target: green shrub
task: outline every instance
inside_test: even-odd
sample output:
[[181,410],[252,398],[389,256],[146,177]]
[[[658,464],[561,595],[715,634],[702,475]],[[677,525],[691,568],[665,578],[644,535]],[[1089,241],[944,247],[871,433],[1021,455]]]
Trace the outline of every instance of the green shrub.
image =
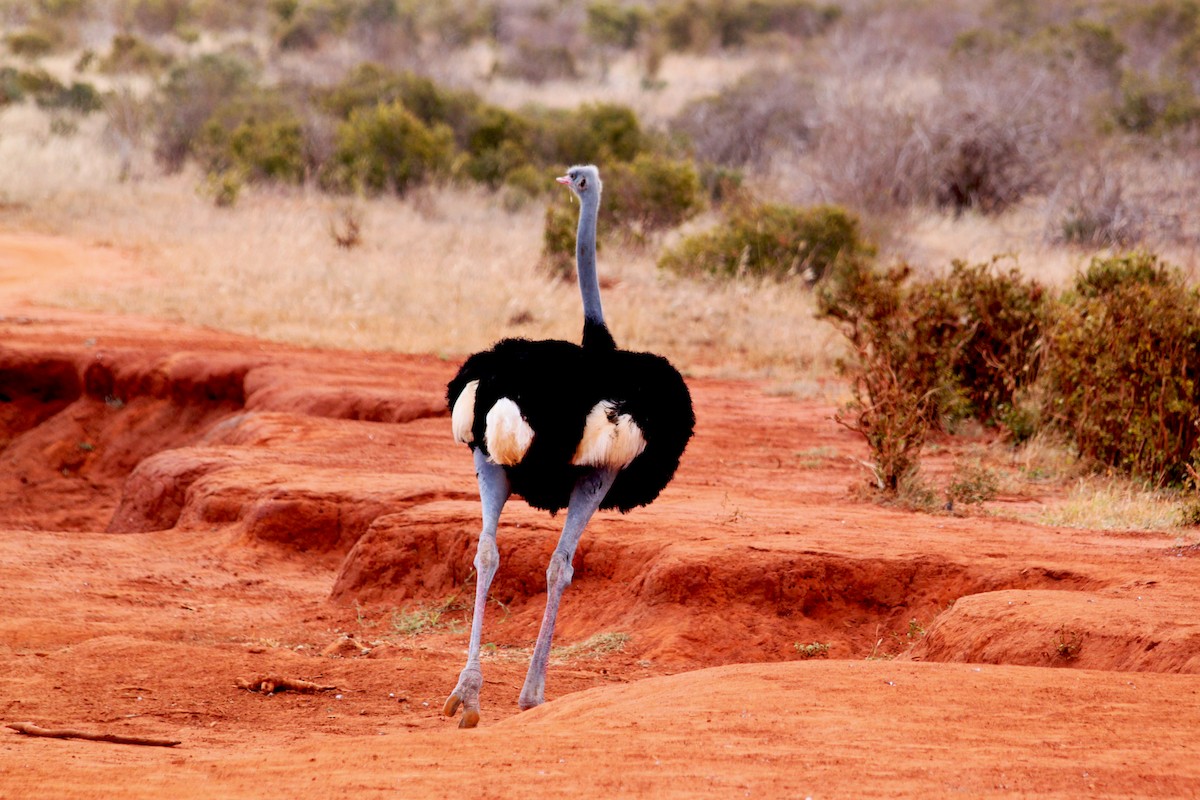
[[23,31],[10,33],[5,36],[5,42],[9,50],[13,55],[32,60],[40,58],[50,53],[56,45],[54,38],[44,30],[34,29],[28,29]]
[[1045,313],[1045,290],[1035,281],[1025,278],[1015,266],[1006,271],[996,270],[998,258],[989,263],[971,265],[956,260],[948,277],[928,284],[948,292],[953,323],[961,328],[963,338],[948,366],[954,381],[967,405],[964,412],[986,424],[996,424],[1014,405],[1017,393],[1033,384],[1038,373],[1042,324]]
[[0,106],[21,100],[31,95],[40,108],[70,110],[84,115],[103,108],[103,101],[99,92],[90,84],[76,81],[67,86],[43,69],[19,70],[4,66],[0,71]]
[[36,4],[39,10],[50,17],[60,19],[81,16],[89,10],[90,0],[37,0]]
[[632,163],[615,162],[605,168],[604,179],[605,201],[602,212],[614,232],[621,231],[638,240],[651,232],[677,226],[699,212],[703,206],[703,191],[694,165],[688,161],[677,161],[654,155],[643,154],[637,156]]
[[173,68],[160,93],[159,102],[159,128],[155,151],[156,158],[171,172],[178,171],[192,152],[196,137],[219,107],[248,93],[254,81],[250,67],[242,59],[222,54],[208,54]]
[[223,173],[235,170],[246,180],[272,180],[290,183],[302,183],[309,172],[302,121],[279,97],[261,90],[248,96],[235,99],[219,107],[206,122],[196,138],[194,153],[198,162],[208,173]]
[[541,170],[531,165],[525,164],[510,171],[505,175],[504,185],[509,191],[528,199],[548,194],[556,188],[554,182]]
[[218,208],[230,208],[235,205],[245,184],[245,175],[237,169],[209,172],[200,190],[202,194],[210,198]]
[[737,47],[747,44],[751,37],[769,34],[783,34],[791,37],[806,38],[822,32],[842,15],[841,8],[835,5],[820,5],[810,0],[747,0],[739,3],[716,3],[710,4],[716,19],[720,44],[724,47]]
[[627,50],[634,48],[648,20],[648,11],[640,6],[622,6],[607,0],[593,0],[587,7],[587,19],[586,28],[589,38],[601,45]]
[[36,95],[36,102],[39,107],[50,109],[63,109],[85,114],[100,110],[103,106],[103,101],[98,91],[90,84],[75,81],[68,86],[62,86],[52,91],[41,92]]
[[[573,279],[575,272],[575,253],[578,218],[578,208],[562,203],[551,203],[546,209],[543,233],[543,246],[541,266],[550,276],[564,280]],[[598,240],[597,245],[598,251],[602,245]]]
[[339,125],[336,138],[335,152],[326,176],[326,185],[342,190],[391,191],[400,194],[429,179],[448,172],[454,156],[453,132],[445,125],[427,126],[399,101],[352,111],[347,121]]
[[22,83],[19,70],[9,66],[2,66],[0,70],[0,108],[12,103],[20,102],[24,98],[26,91]]
[[56,93],[65,89],[64,84],[45,70],[40,68],[18,71],[16,75],[17,84],[24,93],[36,96]]
[[497,4],[488,0],[458,0],[458,2],[427,4],[422,9],[422,28],[433,34],[440,43],[451,48],[463,47],[474,41],[491,37],[499,26],[500,9]]
[[170,66],[173,58],[133,34],[119,34],[113,37],[110,53],[100,61],[99,68],[101,72],[110,73],[141,72],[146,73],[157,73]]
[[1200,382],[1200,294],[1187,286],[1181,273],[1148,253],[1094,260],[1060,304],[1048,334],[1047,379],[1050,418],[1071,434],[1081,456],[1156,482],[1176,484],[1184,481],[1188,466],[1198,457]]
[[375,63],[367,62],[357,66],[339,83],[320,96],[320,103],[328,111],[344,121],[355,109],[368,108],[387,103],[400,102],[426,125],[445,124],[451,128],[460,147],[468,147],[472,136],[478,126],[482,124],[485,109],[479,97],[474,92],[444,88],[427,77],[410,72],[395,72]]
[[805,38],[820,34],[841,17],[841,8],[833,4],[821,5],[810,0],[681,0],[661,7],[658,14],[659,23],[671,50],[706,50],[715,46],[738,47],[748,44],[753,37],[774,34]]
[[912,283],[910,267],[903,265],[879,272],[862,256],[840,260],[818,290],[818,316],[833,323],[850,345],[850,356],[839,366],[851,383],[853,401],[841,410],[837,420],[868,440],[879,486],[893,495],[906,486],[915,486],[921,448],[930,431],[952,419],[971,416],[990,424],[1011,425],[1014,437],[1031,435],[1025,408],[1016,402],[1018,392],[1028,388],[1037,377],[1045,306],[1044,289],[1015,270],[997,271],[995,261],[974,266],[956,261],[947,277]]
[[326,36],[346,34],[357,13],[361,13],[368,5],[350,0],[305,0],[299,4],[275,3],[273,9],[280,19],[280,24],[277,30],[276,43],[281,50],[303,50],[316,48]]
[[840,207],[827,205],[804,208],[773,204],[765,204],[740,208],[724,223],[711,230],[687,238],[676,247],[665,252],[658,263],[661,268],[685,275],[706,274],[724,278],[736,278],[744,275],[781,279],[800,276],[810,285],[817,282],[841,260],[872,252],[872,248],[860,237],[858,219]]
[[466,167],[467,174],[474,180],[494,188],[502,184],[513,171],[530,164],[530,145],[532,131],[530,122],[518,114],[495,106],[482,107],[471,123],[466,147],[469,158]]
[[268,0],[267,5],[270,11],[278,17],[279,21],[285,23],[291,21],[294,17],[300,6],[300,0]]
[[1120,128],[1133,133],[1150,133],[1190,124],[1200,119],[1200,99],[1188,82],[1170,78],[1153,79],[1137,73],[1127,73],[1121,81],[1119,102],[1114,114],[1114,120]]
[[641,127],[635,112],[627,106],[607,103],[583,104],[572,112],[547,113],[535,121],[537,131],[533,145],[544,162],[562,164],[595,163],[607,166],[616,161],[630,162],[648,147],[648,137]]

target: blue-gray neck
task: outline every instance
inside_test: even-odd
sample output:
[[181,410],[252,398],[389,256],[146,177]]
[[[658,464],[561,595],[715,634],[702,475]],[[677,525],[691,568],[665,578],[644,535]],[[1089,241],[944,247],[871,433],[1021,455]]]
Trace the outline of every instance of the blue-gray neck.
[[596,237],[599,198],[594,192],[582,198],[576,244],[577,275],[584,309],[584,346],[606,344],[613,347],[613,342],[604,321],[597,270]]

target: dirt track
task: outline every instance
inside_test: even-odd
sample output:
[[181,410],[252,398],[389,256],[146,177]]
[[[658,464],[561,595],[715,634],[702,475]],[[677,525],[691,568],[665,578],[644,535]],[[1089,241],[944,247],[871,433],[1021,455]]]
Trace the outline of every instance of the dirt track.
[[[156,322],[45,309],[23,302],[39,280],[71,280],[97,265],[88,250],[38,239],[32,251],[10,236],[0,242],[0,578],[0,720],[182,740],[172,749],[26,737],[0,728],[0,798],[316,798],[393,796],[540,797],[555,792],[612,797],[1200,797],[1200,558],[1170,536],[1051,529],[994,516],[922,516],[855,502],[848,497],[863,446],[829,420],[831,408],[768,395],[752,383],[692,380],[699,423],[677,480],[650,509],[600,515],[588,529],[561,614],[557,644],[571,647],[552,661],[545,706],[520,714],[515,704],[541,611],[545,565],[560,522],[511,502],[501,528],[501,562],[485,631],[483,723],[462,732],[438,712],[461,667],[478,510],[469,456],[450,441],[441,390],[455,365],[429,357],[312,351]],[[236,682],[272,673],[338,687],[318,694],[256,694]],[[394,608],[442,612],[413,636],[393,628]],[[606,652],[595,635],[628,634],[623,651]],[[828,643],[828,656],[804,659],[796,644]],[[62,267],[39,270],[44,252],[57,253]],[[1048,500],[1004,497],[993,509]]]

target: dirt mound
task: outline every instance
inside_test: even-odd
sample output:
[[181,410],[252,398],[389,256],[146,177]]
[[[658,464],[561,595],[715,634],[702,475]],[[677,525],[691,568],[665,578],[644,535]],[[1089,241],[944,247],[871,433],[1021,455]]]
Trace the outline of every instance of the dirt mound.
[[1050,593],[1034,591],[999,591],[963,597],[930,628],[911,653],[913,659],[1041,666],[1069,666],[1097,670],[1131,671],[1200,672],[1200,624],[1194,620],[1194,599],[1152,590],[1157,582],[1127,586],[1110,593],[1094,592]]

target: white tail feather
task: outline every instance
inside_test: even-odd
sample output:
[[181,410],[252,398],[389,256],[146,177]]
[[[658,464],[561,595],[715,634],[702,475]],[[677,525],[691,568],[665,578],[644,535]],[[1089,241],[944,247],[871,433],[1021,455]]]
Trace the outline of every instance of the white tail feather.
[[522,415],[520,409],[515,402],[508,398],[502,398],[495,403],[486,416],[486,443],[490,460],[499,465],[512,466],[517,464],[523,459],[533,440],[534,432]]
[[581,439],[571,463],[578,466],[604,467],[618,470],[626,468],[647,446],[640,428],[629,414],[615,414],[615,405],[609,401],[601,401],[589,413]]
[[479,381],[473,380],[466,384],[456,400],[452,412],[452,431],[455,441],[464,444],[470,444],[473,440],[474,409]]

